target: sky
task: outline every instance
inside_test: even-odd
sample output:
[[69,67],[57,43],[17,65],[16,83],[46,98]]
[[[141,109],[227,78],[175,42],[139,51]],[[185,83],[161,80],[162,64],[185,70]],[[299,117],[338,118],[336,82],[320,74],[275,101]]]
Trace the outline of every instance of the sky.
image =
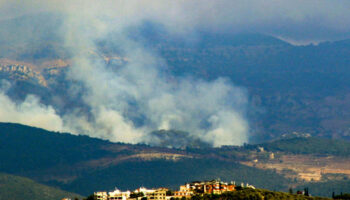
[[167,1],[153,0],[139,1],[131,0],[127,1],[109,0],[94,1],[90,0],[85,1],[81,0],[64,1],[56,0],[45,1],[41,0],[0,0],[0,19],[9,18],[21,15],[41,12],[72,13],[77,13],[84,12],[93,15],[102,10],[105,16],[117,18],[121,21],[127,21],[127,23],[138,23],[143,20],[149,20],[158,22],[167,26],[171,32],[186,33],[201,29],[213,31],[225,31],[238,32],[245,31],[260,32],[273,35],[278,37],[297,42],[332,40],[343,39],[350,36],[350,2],[345,0],[295,0],[291,1],[271,0],[219,0],[215,1],[205,0],[198,1],[198,0],[187,1],[183,0]]

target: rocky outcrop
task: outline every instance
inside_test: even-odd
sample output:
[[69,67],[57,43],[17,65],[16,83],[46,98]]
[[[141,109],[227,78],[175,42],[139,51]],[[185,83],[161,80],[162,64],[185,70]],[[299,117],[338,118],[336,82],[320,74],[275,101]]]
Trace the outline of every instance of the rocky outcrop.
[[47,84],[45,78],[40,74],[42,73],[38,72],[27,66],[22,64],[7,64],[0,63],[0,76],[3,78],[18,81],[16,80],[27,81],[31,81],[36,83],[42,86],[47,87]]

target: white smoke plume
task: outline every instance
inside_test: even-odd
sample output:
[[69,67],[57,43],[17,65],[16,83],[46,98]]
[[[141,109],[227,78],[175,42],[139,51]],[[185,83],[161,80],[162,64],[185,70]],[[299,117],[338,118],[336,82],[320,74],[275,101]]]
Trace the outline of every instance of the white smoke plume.
[[[62,3],[56,8],[64,17],[64,24],[61,29],[65,39],[65,46],[73,56],[73,61],[68,78],[79,83],[84,91],[82,98],[84,102],[89,108],[88,113],[81,112],[80,108],[74,108],[69,113],[59,117],[51,106],[43,106],[34,96],[28,96],[26,100],[19,104],[12,103],[2,92],[0,96],[1,110],[1,121],[17,122],[46,128],[50,130],[67,131],[75,133],[83,133],[92,136],[120,142],[135,143],[141,142],[152,143],[152,138],[148,135],[151,131],[161,129],[172,129],[188,131],[191,136],[209,143],[214,146],[229,145],[240,145],[249,140],[249,126],[245,114],[248,104],[247,95],[244,89],[235,86],[229,81],[223,78],[208,82],[201,80],[195,80],[189,77],[174,80],[163,73],[161,69],[165,64],[160,56],[148,49],[141,43],[130,38],[127,33],[128,29],[140,25],[145,21],[151,21],[164,25],[169,32],[182,35],[192,32],[196,28],[191,26],[197,20],[192,18],[187,22],[188,11],[182,11],[183,6],[188,4],[183,0],[183,4],[173,3],[166,5],[157,1],[144,2],[136,1],[112,1],[108,0],[96,1],[77,0]],[[106,64],[96,44],[99,41],[105,41],[117,49],[127,61],[123,65],[113,68]],[[166,12],[165,6],[175,6],[170,13]]]
[[[74,55],[74,62],[69,75],[71,79],[82,83],[86,91],[83,99],[90,108],[91,116],[90,120],[84,116],[76,115],[65,116],[65,121],[74,123],[76,128],[93,135],[114,141],[133,143],[140,142],[151,142],[147,136],[149,132],[159,129],[174,129],[187,131],[193,136],[216,146],[234,144],[239,145],[248,140],[248,124],[244,116],[245,108],[247,104],[247,98],[245,93],[242,89],[234,87],[228,80],[221,79],[211,82],[181,78],[175,81],[168,80],[158,67],[165,64],[155,53],[143,48],[141,44],[129,38],[125,31],[130,27],[140,24],[149,17],[148,13],[143,15],[135,13],[135,6],[129,3],[125,4],[112,1],[103,1],[92,7],[87,3],[79,1],[79,6],[75,8],[70,6],[66,14],[67,18],[63,27],[66,31],[66,45]],[[99,54],[95,41],[105,40],[120,50],[129,61],[115,70],[108,68],[103,59],[91,54]],[[118,13],[122,11],[127,12],[131,10],[133,15]],[[117,35],[112,41],[107,37],[112,34]],[[133,118],[140,119],[139,125]],[[169,20],[156,22],[161,23],[169,22]],[[117,6],[125,6],[121,8]]]
[[42,128],[53,131],[64,131],[63,122],[60,116],[56,114],[55,110],[51,106],[47,106],[40,103],[38,98],[32,95],[28,95],[26,99],[22,102],[18,104],[14,103],[4,92],[5,91],[0,91],[0,106],[1,104],[0,113],[0,121],[5,122],[20,123]]
[[[0,20],[27,14],[42,12],[53,12],[63,16],[64,21],[59,33],[65,40],[64,46],[74,56],[68,77],[79,84],[70,86],[71,96],[81,91],[83,103],[88,107],[88,111],[75,107],[69,112],[59,116],[53,107],[41,104],[37,98],[29,95],[23,102],[15,103],[1,91],[0,96],[0,121],[16,122],[41,127],[52,130],[87,134],[91,136],[117,141],[132,143],[144,142],[151,143],[153,138],[148,135],[151,131],[161,129],[174,129],[188,131],[191,137],[197,138],[216,146],[233,144],[238,145],[248,141],[249,135],[249,125],[245,115],[248,105],[247,94],[244,89],[234,86],[229,80],[222,78],[209,82],[186,77],[173,79],[161,71],[166,65],[162,58],[143,44],[129,37],[128,31],[148,21],[163,25],[169,33],[185,38],[189,35],[196,35],[196,30],[227,30],[235,32],[247,31],[268,33],[283,38],[298,40],[333,38],[341,38],[350,33],[348,24],[350,3],[346,1],[298,1],[220,0],[186,1],[182,0],[170,1],[151,0],[147,1],[121,0],[80,0],[60,1],[56,0],[16,1],[0,0]],[[124,57],[127,62],[117,67],[107,65],[97,45],[98,41],[104,41],[121,53],[115,56]],[[28,35],[27,41],[32,40]]]

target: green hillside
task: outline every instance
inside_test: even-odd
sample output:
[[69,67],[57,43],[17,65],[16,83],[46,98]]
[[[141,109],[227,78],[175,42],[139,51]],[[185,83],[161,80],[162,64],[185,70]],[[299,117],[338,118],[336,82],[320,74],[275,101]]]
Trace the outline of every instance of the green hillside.
[[[18,124],[0,123],[0,157],[3,161],[0,170],[4,172],[26,176],[41,183],[60,187],[65,190],[87,195],[97,190],[118,188],[123,189],[132,189],[140,186],[155,187],[162,186],[175,187],[188,181],[219,178],[241,182],[246,182],[261,187],[277,190],[287,190],[289,180],[271,170],[262,170],[238,164],[238,160],[232,159],[226,160],[215,154],[215,150],[207,154],[205,149],[198,149],[199,153],[189,151],[173,149],[152,147],[142,145],[118,144],[88,137],[57,133]],[[176,155],[181,157],[175,159],[165,155]]]
[[2,160],[2,164],[0,166],[0,170],[11,173],[20,171],[35,170],[39,170],[58,165],[69,164],[81,161],[109,155],[109,152],[100,148],[103,144],[108,144],[108,142],[98,139],[91,138],[86,136],[75,136],[71,134],[65,134],[46,131],[47,130],[30,127],[17,124],[5,123],[0,123],[0,156]]
[[51,187],[37,183],[27,178],[0,173],[0,200],[21,200],[25,199],[26,200],[59,200],[65,197],[76,198],[83,198],[81,196],[76,194],[67,192]]
[[[317,138],[290,138],[257,145],[227,146],[220,148],[201,148],[173,149],[147,146],[141,144],[137,145],[114,143],[94,138],[52,132],[18,124],[0,123],[0,160],[1,158],[0,172],[24,176],[43,184],[57,187],[63,190],[81,194],[85,196],[99,190],[110,190],[116,187],[123,189],[134,189],[140,186],[144,186],[150,188],[163,186],[175,189],[185,182],[197,180],[207,180],[219,178],[226,181],[236,181],[237,185],[242,182],[251,184],[257,187],[278,191],[288,191],[289,187],[309,187],[312,194],[331,196],[330,190],[349,192],[347,188],[347,180],[337,183],[326,180],[320,183],[305,182],[279,174],[275,169],[263,169],[252,166],[242,165],[242,161],[251,161],[257,158],[262,162],[269,157],[267,152],[260,153],[256,150],[261,146],[268,152],[279,152],[278,155],[287,154],[292,154],[327,155],[339,155],[344,158],[349,155],[349,143],[340,141]],[[327,184],[332,188],[319,190],[318,188],[327,188]]]

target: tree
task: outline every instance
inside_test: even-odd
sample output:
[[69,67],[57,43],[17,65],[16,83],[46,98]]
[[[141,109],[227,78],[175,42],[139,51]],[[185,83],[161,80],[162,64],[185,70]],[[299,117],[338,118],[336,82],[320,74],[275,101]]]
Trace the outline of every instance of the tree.
[[82,200],[94,200],[94,195],[92,194],[87,197]]
[[174,192],[170,190],[169,190],[167,191],[166,192],[166,196],[173,196],[174,194]]
[[305,196],[309,196],[309,191],[307,186],[304,190],[304,194]]
[[134,198],[143,197],[145,196],[143,192],[138,192],[140,193],[132,193],[130,194],[130,198]]

